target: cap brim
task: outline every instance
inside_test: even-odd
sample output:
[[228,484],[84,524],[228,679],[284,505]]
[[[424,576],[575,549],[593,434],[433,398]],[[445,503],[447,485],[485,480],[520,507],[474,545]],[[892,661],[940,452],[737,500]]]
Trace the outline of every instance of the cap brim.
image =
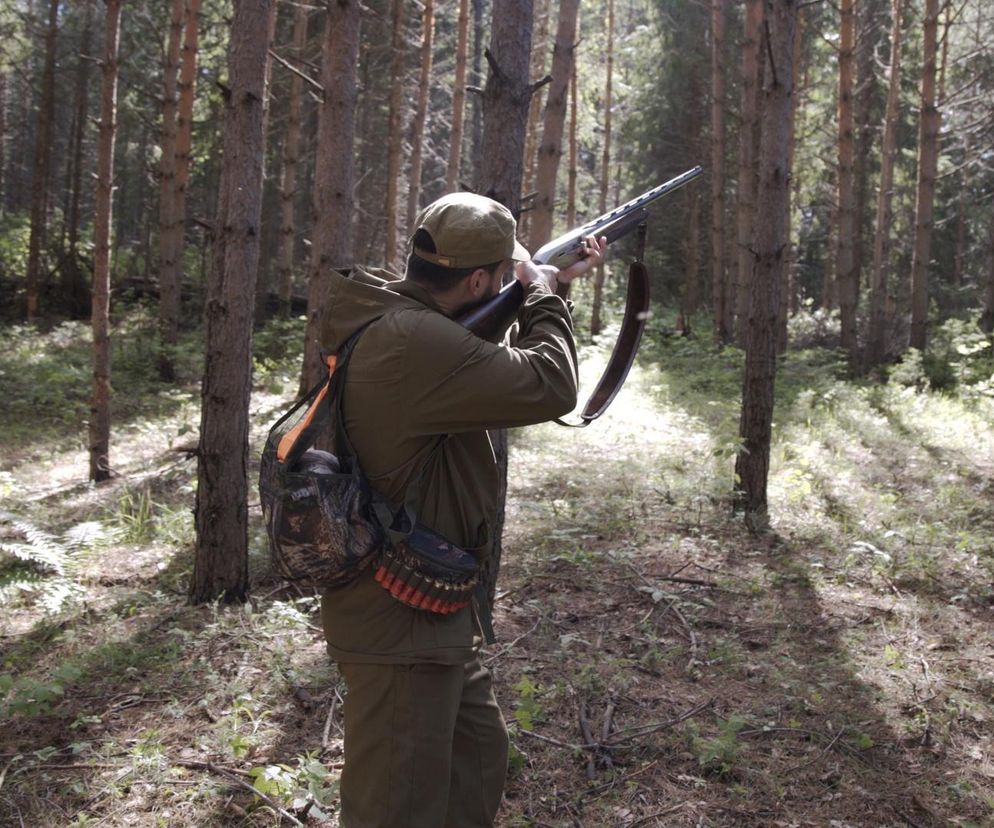
[[515,245],[514,250],[510,258],[514,261],[531,261],[531,255],[529,252],[519,241],[515,240]]

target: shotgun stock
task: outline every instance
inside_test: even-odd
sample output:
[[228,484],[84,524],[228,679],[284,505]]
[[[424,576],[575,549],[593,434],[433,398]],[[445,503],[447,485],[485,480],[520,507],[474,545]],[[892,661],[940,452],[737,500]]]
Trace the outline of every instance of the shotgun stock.
[[[609,244],[629,234],[648,218],[647,206],[657,199],[679,188],[699,176],[703,171],[702,166],[697,166],[666,182],[649,190],[628,202],[550,241],[535,253],[532,260],[538,264],[548,264],[563,270],[583,257],[582,239],[588,236],[606,237]],[[455,320],[479,337],[492,341],[499,340],[511,325],[524,299],[524,286],[516,279],[512,279],[494,298]]]

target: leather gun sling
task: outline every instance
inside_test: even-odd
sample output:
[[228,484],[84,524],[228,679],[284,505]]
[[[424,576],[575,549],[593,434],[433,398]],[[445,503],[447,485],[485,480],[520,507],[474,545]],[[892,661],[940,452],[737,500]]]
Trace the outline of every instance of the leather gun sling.
[[[649,275],[642,260],[647,226],[643,223],[638,229],[638,255],[629,268],[625,311],[620,332],[607,365],[594,390],[580,414],[580,422],[571,423],[558,418],[554,421],[562,426],[584,428],[604,413],[623,385],[634,362],[649,314],[650,306]],[[569,289],[569,284],[559,284],[556,294],[566,299]]]

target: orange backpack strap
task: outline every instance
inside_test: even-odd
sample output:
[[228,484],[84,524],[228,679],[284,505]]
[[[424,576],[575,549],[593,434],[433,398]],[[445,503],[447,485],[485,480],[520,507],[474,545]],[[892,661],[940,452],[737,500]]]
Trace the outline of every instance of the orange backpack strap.
[[290,454],[301,434],[312,424],[327,396],[331,379],[334,374],[337,364],[337,358],[336,354],[329,354],[325,359],[328,370],[328,380],[311,403],[304,417],[291,429],[284,434],[278,445],[276,454],[278,462],[282,464]]

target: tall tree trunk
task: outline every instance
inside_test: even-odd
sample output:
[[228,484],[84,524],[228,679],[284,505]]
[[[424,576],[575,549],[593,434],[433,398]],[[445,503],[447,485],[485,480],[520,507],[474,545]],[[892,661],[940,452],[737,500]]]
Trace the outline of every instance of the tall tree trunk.
[[[522,211],[517,230],[519,238],[529,239],[534,205],[533,198],[539,140],[539,123],[542,118],[543,92],[537,88],[531,99],[526,128],[522,191],[522,198],[529,200],[528,208]],[[539,0],[539,5],[535,15],[535,29],[533,35],[533,47],[531,53],[531,76],[536,79],[546,75],[546,57],[549,32],[549,0]],[[551,82],[551,75],[542,78],[545,83]]]
[[918,144],[918,173],[915,212],[915,229],[911,273],[911,319],[910,346],[922,350],[926,348],[928,307],[928,276],[939,146],[940,113],[936,105],[937,30],[939,11],[939,0],[925,0],[925,13],[923,31],[923,61],[921,83],[921,99]]
[[[300,155],[301,121],[301,108],[303,89],[303,79],[299,74],[293,73],[290,80],[288,111],[281,183],[281,214],[278,261],[278,283],[279,313],[282,318],[289,318],[292,298],[296,228],[294,217]],[[298,67],[302,65],[307,38],[308,18],[308,8],[302,4],[294,5],[293,54]]]
[[891,26],[888,89],[883,129],[879,191],[876,214],[871,283],[869,327],[864,365],[867,370],[881,363],[886,355],[888,344],[887,294],[890,261],[894,169],[897,152],[897,133],[900,97],[902,0],[892,0],[892,22]]
[[259,259],[262,188],[264,173],[269,60],[268,55],[275,18],[275,0],[236,0],[231,24],[222,153],[223,162],[214,232],[214,246],[206,309],[206,355],[203,381],[195,519],[197,543],[189,596],[193,604],[222,599],[227,603],[246,600],[248,588],[248,411],[251,387],[253,302]]
[[544,111],[542,140],[539,147],[535,183],[536,194],[530,227],[529,246],[532,251],[537,250],[550,239],[552,234],[557,176],[562,155],[562,143],[566,112],[567,97],[570,81],[574,73],[574,56],[579,0],[561,0],[551,71],[551,81]]
[[[483,65],[483,58],[485,50],[483,42],[484,34],[484,0],[471,0],[473,16],[473,57],[472,61],[473,75],[472,85],[476,91],[482,91],[484,84]],[[472,96],[471,143],[471,157],[473,161],[473,181],[479,181],[481,177],[481,149],[483,142],[483,110],[484,106],[482,93]]]
[[740,431],[742,449],[736,460],[735,469],[738,480],[737,505],[744,510],[747,523],[752,529],[765,529],[768,525],[767,493],[774,400],[777,319],[785,253],[787,246],[784,217],[789,184],[789,124],[793,79],[793,44],[796,27],[797,0],[765,0],[768,64],[762,102],[762,134],[759,153],[759,177],[757,195],[758,215],[772,218],[768,221],[756,221],[753,239],[754,265],[751,284]]
[[329,267],[351,267],[351,220],[353,205],[355,118],[357,98],[357,64],[359,44],[360,6],[357,0],[331,0],[328,4],[321,82],[325,94],[319,108],[314,180],[314,215],[308,293],[308,303],[304,363],[300,388],[302,394],[317,382],[322,373],[320,361],[320,336]]
[[479,191],[508,207],[515,216],[520,215],[525,135],[530,102],[534,88],[529,80],[530,56],[532,33],[532,0],[495,0],[493,7],[493,22],[490,48],[484,52],[490,68],[483,92],[483,133],[481,142]]
[[112,224],[113,174],[117,110],[118,54],[122,0],[106,0],[106,22],[102,62],[101,117],[99,129],[94,237],[94,270],[92,303],[93,381],[89,428],[89,478],[96,482],[108,479],[111,473],[109,458],[110,430],[110,328],[109,319],[111,252],[110,233]]
[[403,151],[403,139],[404,75],[406,48],[404,35],[405,31],[404,0],[393,0],[392,11],[392,41],[391,86],[387,142],[388,146],[387,185],[385,210],[386,224],[384,245],[384,266],[393,267],[398,260],[399,241],[398,216],[400,174]]
[[576,203],[578,164],[578,68],[574,62],[574,66],[570,81],[570,116],[568,142],[569,142],[567,188],[566,223],[568,227],[576,227]]
[[423,31],[421,51],[421,64],[418,96],[414,118],[411,127],[411,154],[407,208],[407,227],[412,229],[418,212],[421,192],[422,162],[425,129],[428,107],[428,95],[431,83],[432,61],[432,50],[434,27],[434,0],[425,0],[423,14]]
[[50,162],[54,113],[54,89],[59,0],[50,0],[48,19],[45,37],[45,53],[42,78],[42,84],[34,146],[34,162],[31,195],[29,243],[26,277],[26,316],[29,322],[35,320],[39,311],[39,296],[43,255],[47,234],[47,212],[50,177]]
[[855,269],[854,243],[855,217],[853,166],[854,160],[854,123],[853,106],[855,33],[856,27],[855,0],[842,0],[839,49],[838,56],[839,72],[838,95],[838,132],[837,211],[836,282],[839,301],[841,333],[841,346],[848,354],[850,365],[856,365],[858,352],[856,332],[856,306],[858,299],[858,275]]
[[451,125],[446,177],[446,192],[450,193],[458,190],[460,173],[465,115],[465,102],[469,22],[469,0],[459,0],[457,46],[455,60],[455,76],[453,89]]
[[193,113],[198,47],[200,0],[187,0],[184,11],[182,44],[179,55],[178,79],[176,84],[175,131],[172,140],[172,164],[167,166],[165,157],[167,150],[163,149],[163,163],[172,178],[167,189],[164,185],[160,190],[160,196],[168,207],[160,212],[159,265],[160,296],[159,309],[159,332],[160,338],[159,375],[165,382],[175,379],[174,352],[178,339],[183,274],[184,234],[186,215],[186,194],[190,175]]
[[[483,133],[481,140],[480,169],[476,190],[504,204],[517,217],[520,212],[520,201],[523,172],[523,153],[529,105],[534,88],[529,82],[530,56],[532,39],[533,7],[531,0],[494,0],[490,47],[485,53],[490,69],[482,95]],[[507,432],[501,429],[490,433],[498,466],[498,506],[494,521],[494,545],[488,577],[491,603],[494,598],[501,553],[501,537],[503,532],[507,486]]]
[[731,340],[732,332],[730,312],[732,305],[729,289],[725,253],[725,131],[724,116],[725,106],[724,49],[726,0],[711,0],[711,63],[712,85],[711,108],[711,149],[710,153],[711,179],[711,248],[713,324],[714,339],[718,345],[725,344]]
[[89,309],[89,291],[87,281],[80,265],[78,248],[83,185],[84,149],[89,107],[89,84],[91,61],[91,42],[93,7],[92,0],[84,0],[84,16],[79,55],[76,68],[75,109],[70,150],[71,174],[69,184],[69,198],[66,220],[67,252],[63,280],[63,290],[65,302],[73,316],[85,316]]
[[994,335],[994,218],[992,218],[988,227],[988,249],[986,281],[983,302],[983,307],[980,324],[982,330],[989,335]]
[[751,248],[754,218],[756,214],[757,162],[759,127],[758,111],[759,107],[760,45],[764,11],[764,0],[746,0],[742,53],[742,76],[739,133],[739,150],[736,213],[737,260],[735,290],[737,340],[741,346],[745,344],[749,302],[753,291],[750,282],[755,255]]
[[[614,0],[608,0],[606,63],[606,74],[604,104],[604,129],[600,187],[599,215],[607,211],[607,195],[609,184],[611,149],[612,103],[612,92],[614,51],[615,7]],[[596,268],[594,277],[590,327],[592,335],[598,335],[602,328],[603,289],[605,278],[605,267],[601,265]]]
[[[685,270],[682,309],[685,335],[690,333],[691,318],[699,309],[701,293],[700,272],[701,201],[699,187],[693,187],[686,190],[687,206],[687,237],[684,250],[685,254]],[[700,103],[704,93],[704,84],[701,74],[701,64],[694,60],[689,69],[690,75],[688,82],[689,95],[687,100],[688,114],[686,122],[688,131],[684,142],[694,159],[700,158],[703,150],[702,123],[702,108]]]
[[792,191],[799,192],[798,176],[793,174],[796,145],[796,128],[797,114],[800,103],[802,49],[804,18],[798,7],[793,44],[793,75],[791,101],[788,129],[788,168],[790,175],[790,184],[785,202],[785,237],[787,246],[781,278],[781,295],[777,331],[777,356],[783,356],[788,348],[788,322],[790,314],[797,303],[795,278],[796,274],[796,248],[793,242],[792,213],[791,203]]
[[159,173],[159,324],[160,330],[159,353],[159,374],[161,379],[168,382],[175,379],[173,356],[170,352],[171,340],[178,324],[179,300],[179,285],[176,280],[177,270],[171,258],[182,253],[169,244],[169,233],[175,222],[176,148],[178,99],[177,84],[186,0],[172,0],[170,19],[163,72],[163,91]]
[[7,114],[7,101],[8,77],[5,71],[0,70],[0,217],[4,216],[7,197],[7,188],[8,180],[5,174],[6,170]]

